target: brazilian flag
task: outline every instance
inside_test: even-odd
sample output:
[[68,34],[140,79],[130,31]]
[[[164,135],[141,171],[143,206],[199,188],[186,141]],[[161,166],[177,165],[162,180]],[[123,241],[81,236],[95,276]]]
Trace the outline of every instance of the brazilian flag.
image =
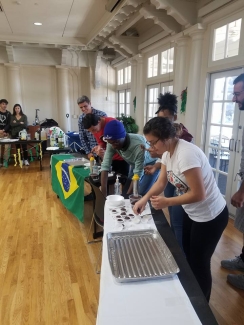
[[83,222],[84,216],[84,178],[89,175],[89,170],[82,168],[84,167],[75,168],[64,162],[63,160],[66,159],[74,158],[73,156],[65,155],[53,155],[51,164],[52,168],[52,187],[54,191],[58,196],[60,200],[66,208],[76,216],[79,220]]

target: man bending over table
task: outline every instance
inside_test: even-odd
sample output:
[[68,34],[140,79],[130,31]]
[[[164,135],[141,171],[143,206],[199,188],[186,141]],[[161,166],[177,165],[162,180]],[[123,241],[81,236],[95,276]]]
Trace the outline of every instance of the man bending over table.
[[112,120],[105,125],[104,132],[104,140],[107,141],[107,146],[103,161],[101,167],[101,187],[102,191],[105,196],[107,195],[107,187],[108,173],[114,154],[118,153],[131,167],[127,181],[123,189],[123,195],[130,194],[132,189],[132,178],[134,174],[138,174],[140,178],[139,183],[139,194],[143,195],[149,190],[156,180],[158,176],[159,171],[157,171],[152,175],[148,175],[144,174],[144,167],[148,165],[152,165],[156,163],[156,159],[151,157],[148,151],[143,151],[141,147],[148,147],[145,139],[142,135],[134,134],[127,134],[123,125],[120,121],[116,120]]

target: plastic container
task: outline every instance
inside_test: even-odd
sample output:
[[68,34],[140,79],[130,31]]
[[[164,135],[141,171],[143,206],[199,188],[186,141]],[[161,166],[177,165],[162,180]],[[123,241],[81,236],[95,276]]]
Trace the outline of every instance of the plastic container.
[[93,156],[91,157],[90,158],[90,173],[92,173],[94,164],[95,164],[95,160]]
[[58,136],[58,145],[60,149],[63,149],[64,147],[64,137],[62,132],[61,130]]
[[119,177],[118,179],[119,176],[117,175],[116,181],[114,185],[114,194],[117,195],[121,195],[122,193],[122,185],[119,181]]
[[134,174],[133,179],[132,177],[133,185],[133,194],[134,196],[138,196],[138,192],[139,180],[139,176],[138,174]]

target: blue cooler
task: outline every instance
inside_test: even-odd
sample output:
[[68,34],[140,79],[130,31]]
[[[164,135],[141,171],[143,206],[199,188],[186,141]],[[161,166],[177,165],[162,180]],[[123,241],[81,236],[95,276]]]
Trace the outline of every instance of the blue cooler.
[[82,149],[81,144],[80,138],[79,137],[79,133],[77,132],[70,132],[66,133],[66,135],[68,139],[68,145],[72,150],[74,152],[78,152]]

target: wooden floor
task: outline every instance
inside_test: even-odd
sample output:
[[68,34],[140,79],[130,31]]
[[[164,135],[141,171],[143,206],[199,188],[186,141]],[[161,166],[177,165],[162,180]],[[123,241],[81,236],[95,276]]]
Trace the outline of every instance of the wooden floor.
[[[99,254],[100,243],[86,245],[86,233],[91,216],[92,208],[91,202],[85,202],[85,224],[81,223],[70,213],[65,209],[52,191],[50,177],[49,158],[45,157],[43,165],[44,169],[40,171],[38,162],[31,163],[31,166],[22,169],[18,167],[0,168],[0,194],[1,198],[0,219],[0,325],[57,325],[84,325],[95,324],[99,297],[99,282],[100,278],[95,271],[96,262]],[[220,267],[221,259],[239,255],[242,244],[242,235],[233,227],[233,223],[231,220],[217,248],[212,260],[213,287],[210,305],[220,325],[244,325],[244,291],[237,290],[227,284],[226,279],[228,272]]]

